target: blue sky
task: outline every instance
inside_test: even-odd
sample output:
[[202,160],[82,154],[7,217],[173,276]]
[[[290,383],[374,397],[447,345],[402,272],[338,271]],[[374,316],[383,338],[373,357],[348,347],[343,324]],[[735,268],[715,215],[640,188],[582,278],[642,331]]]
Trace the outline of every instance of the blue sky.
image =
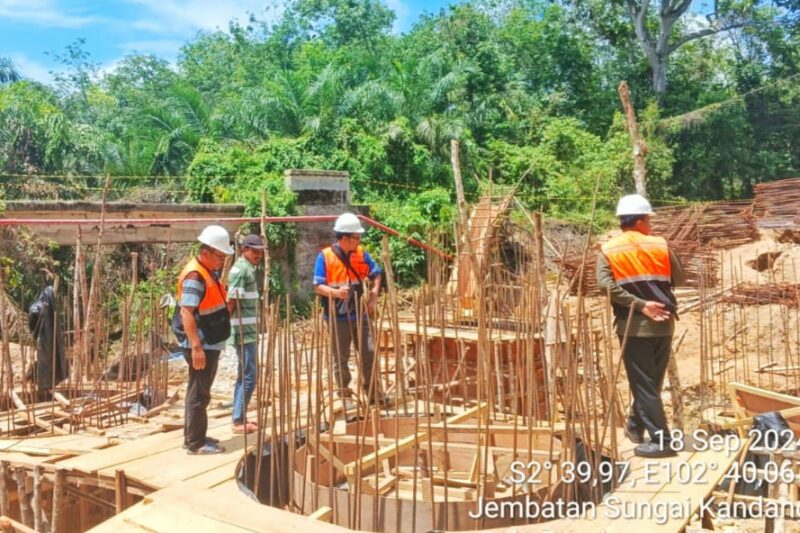
[[[273,0],[11,0],[0,0],[0,57],[10,57],[24,77],[46,82],[51,80],[50,71],[58,69],[58,65],[48,52],[62,53],[67,45],[79,38],[86,39],[85,48],[103,70],[110,70],[124,56],[135,52],[150,53],[174,62],[180,46],[191,39],[200,31],[227,30],[229,20],[236,19],[246,22],[249,13],[268,20],[277,18],[282,10],[282,2]],[[452,0],[383,0],[397,15],[394,31],[400,33],[407,31],[422,12],[438,12],[442,7],[456,2]]]

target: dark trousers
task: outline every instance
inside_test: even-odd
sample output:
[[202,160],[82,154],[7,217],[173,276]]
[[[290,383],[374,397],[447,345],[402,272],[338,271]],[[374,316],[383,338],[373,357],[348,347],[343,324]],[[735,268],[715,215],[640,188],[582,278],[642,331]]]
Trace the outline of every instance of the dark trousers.
[[669,442],[669,430],[664,411],[661,393],[671,351],[671,336],[660,337],[628,337],[623,358],[633,399],[627,429],[637,432],[646,430],[653,441],[658,442]]
[[370,382],[372,374],[374,355],[374,350],[369,328],[369,322],[365,318],[359,325],[358,321],[344,321],[330,320],[330,328],[334,375],[337,387],[340,391],[347,388],[352,378],[348,364],[350,356],[350,348],[352,344],[359,354],[361,361],[361,367],[360,372],[363,378],[363,385],[365,392],[369,391]]
[[216,350],[205,350],[206,358],[205,368],[201,370],[195,370],[192,365],[191,349],[183,349],[184,357],[189,366],[189,375],[185,403],[184,443],[190,450],[196,450],[205,445],[208,422],[206,410],[211,400],[211,389],[217,370],[220,352]]

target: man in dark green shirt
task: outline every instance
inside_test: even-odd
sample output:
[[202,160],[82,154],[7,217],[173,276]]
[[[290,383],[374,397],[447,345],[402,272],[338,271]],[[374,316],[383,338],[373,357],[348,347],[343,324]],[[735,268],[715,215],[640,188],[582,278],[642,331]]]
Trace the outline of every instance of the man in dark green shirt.
[[[648,201],[639,195],[628,195],[620,200],[617,211],[623,233],[604,244],[597,258],[597,282],[601,291],[609,294],[614,311],[617,333],[624,346],[623,357],[633,401],[625,432],[632,442],[639,444],[634,451],[637,456],[650,457],[665,457],[675,455],[676,443],[672,443],[661,398],[661,391],[671,352],[671,344],[677,312],[677,303],[671,288],[685,281],[685,274],[679,262],[663,238],[651,235],[650,218],[652,210]],[[644,430],[650,434],[650,442],[644,442]]]
[[256,384],[256,361],[258,334],[258,317],[259,295],[256,277],[256,267],[263,257],[264,245],[260,235],[247,235],[242,243],[242,254],[230,270],[229,277],[228,297],[234,304],[230,322],[234,335],[234,344],[239,362],[234,394],[233,413],[233,433],[249,433],[257,429],[255,423],[246,421],[246,411]]

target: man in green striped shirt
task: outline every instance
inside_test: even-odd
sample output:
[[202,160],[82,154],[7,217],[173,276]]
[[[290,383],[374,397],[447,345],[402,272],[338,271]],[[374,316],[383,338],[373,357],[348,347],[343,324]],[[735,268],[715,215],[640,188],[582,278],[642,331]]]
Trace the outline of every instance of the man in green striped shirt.
[[242,254],[231,269],[229,275],[228,298],[236,304],[231,313],[231,326],[234,333],[234,343],[239,363],[234,394],[233,413],[233,433],[250,433],[257,429],[256,423],[246,421],[247,408],[256,384],[256,361],[258,334],[258,316],[259,296],[256,278],[256,267],[263,257],[264,243],[259,235],[247,235],[242,243]]

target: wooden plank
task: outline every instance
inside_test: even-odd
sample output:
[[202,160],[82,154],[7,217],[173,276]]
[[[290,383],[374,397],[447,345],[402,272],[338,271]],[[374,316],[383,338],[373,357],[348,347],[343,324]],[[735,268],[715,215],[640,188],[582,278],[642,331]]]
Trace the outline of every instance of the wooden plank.
[[[340,444],[355,444],[359,442],[370,448],[374,447],[374,438],[368,435],[366,439],[353,435],[334,435],[333,442]],[[474,451],[476,447],[475,443],[451,441],[447,443],[446,450],[455,452],[462,451]],[[527,447],[520,445],[515,449],[511,447],[490,446],[490,451],[494,453],[512,453],[516,452],[519,456],[527,456],[528,452]],[[545,457],[549,459],[557,460],[560,455],[560,449],[554,448],[553,452],[542,450],[532,449],[530,455],[540,457]],[[379,446],[390,446],[396,442],[394,438],[383,437],[378,439]],[[446,445],[442,442],[431,442],[425,446],[429,446],[436,451],[444,450]],[[522,433],[519,440],[524,441],[524,433]]]
[[70,439],[62,445],[57,441],[49,441],[39,443],[32,439],[7,440],[0,440],[0,452],[11,452],[24,453],[32,455],[46,456],[55,455],[80,455],[106,448],[114,445],[109,439],[100,437],[86,436],[81,439]]
[[[90,474],[95,474],[100,470],[117,466],[151,455],[182,446],[182,433],[175,431],[170,431],[153,435],[134,441],[122,443],[114,447],[66,460],[60,465],[64,468],[84,472]],[[230,421],[209,419],[209,431],[224,426],[230,426]],[[112,472],[110,477],[114,478]]]
[[[147,486],[159,489],[210,471],[227,464],[233,469],[235,464],[240,460],[244,439],[232,434],[229,419],[224,424],[207,432],[211,436],[219,438],[226,451],[220,454],[189,456],[182,447],[182,440],[176,438],[170,447],[123,463],[127,478]],[[97,471],[98,476],[113,478],[115,470],[121,465],[114,465]],[[164,468],[165,464],[171,467]]]
[[800,397],[793,396],[772,391],[737,382],[730,382],[728,385],[730,390],[736,391],[740,391],[779,402],[783,402],[792,405],[800,406]]
[[90,530],[96,533],[101,532],[116,533],[130,530],[131,526],[150,532],[161,532],[166,533],[178,531],[189,531],[213,533],[217,532],[222,533],[227,531],[236,532],[251,532],[256,530],[249,528],[240,527],[232,523],[227,523],[216,520],[192,509],[157,501],[151,503],[141,510],[137,509],[134,513],[125,512],[117,515],[117,518],[105,521],[98,526]]
[[[124,512],[92,529],[92,533],[115,533],[128,530],[129,526],[146,528],[150,531],[169,533],[174,531],[235,532],[240,531],[261,532],[266,531],[304,533],[309,530],[310,524],[307,516],[299,515],[261,504],[249,498],[229,482],[224,487],[233,488],[223,496],[218,491],[197,491],[181,482],[166,491],[158,491],[149,495],[141,502],[131,507]],[[350,530],[319,521],[313,523],[314,533],[325,533],[330,532],[343,533]]]
[[40,417],[36,415],[35,411],[28,411],[28,408],[18,395],[16,391],[12,390],[11,393],[12,398],[17,408],[25,413],[25,418],[30,421],[31,421],[37,426],[48,431],[59,434],[68,434],[68,432],[50,422],[45,421]]
[[[450,339],[457,339],[467,342],[478,342],[478,334],[477,329],[471,328],[443,328],[427,325],[425,330],[427,339],[445,338]],[[493,329],[489,338],[490,342],[497,342],[501,341],[510,342],[520,342],[521,340],[538,339],[540,335],[526,335],[524,339],[520,339],[517,333]],[[421,332],[417,330],[417,324],[413,322],[399,322],[397,326],[399,332],[413,336],[422,336]]]
[[327,506],[323,506],[313,513],[309,515],[309,519],[321,521],[330,523],[332,516],[333,509]]
[[36,533],[36,530],[28,527],[23,524],[12,519],[6,516],[2,516],[0,519],[0,531],[7,532],[30,533]]
[[347,465],[336,456],[324,445],[317,441],[316,435],[312,432],[309,432],[307,438],[308,443],[327,461],[332,464],[335,470],[345,477],[348,477],[347,472]]
[[[422,431],[408,436],[391,445],[369,454],[359,460],[358,459],[346,465],[345,470],[347,477],[354,476],[359,468],[363,470],[371,467],[384,459],[395,455],[401,451],[416,444],[417,442],[427,440],[430,434],[426,431]],[[463,421],[480,414],[485,410],[488,404],[482,403],[481,405],[471,408],[466,411],[448,418],[446,422],[455,424]]]
[[[751,426],[756,415],[747,417],[724,423],[724,428],[737,428]],[[782,409],[777,412],[786,419],[798,416],[800,416],[800,406],[792,407],[793,408]]]

